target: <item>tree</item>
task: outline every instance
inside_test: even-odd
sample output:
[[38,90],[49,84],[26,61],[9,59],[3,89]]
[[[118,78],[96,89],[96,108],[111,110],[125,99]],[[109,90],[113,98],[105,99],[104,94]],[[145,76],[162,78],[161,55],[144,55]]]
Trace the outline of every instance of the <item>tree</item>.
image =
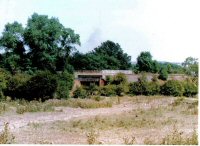
[[159,77],[158,78],[162,80],[167,80],[168,76],[167,68],[165,67],[163,68],[161,68],[159,75]]
[[141,52],[137,59],[137,64],[136,64],[138,67],[139,71],[152,72],[153,65],[152,54],[151,56],[150,52]]
[[14,74],[18,70],[22,70],[27,67],[25,66],[26,58],[26,57],[24,45],[24,40],[23,36],[24,32],[24,29],[21,24],[15,21],[14,23],[9,23],[5,25],[5,28],[0,39],[0,49],[2,49],[4,53],[3,52],[2,59],[3,67],[10,71]]
[[[58,19],[51,17],[53,18],[48,18],[48,16],[44,15],[39,15],[36,13],[34,13],[31,18],[28,19],[27,27],[26,27],[24,35],[25,41],[28,46],[29,46],[30,50],[29,54],[31,58],[33,66],[38,68],[37,69],[45,70],[46,69],[52,71],[57,71],[55,70],[60,69],[63,71],[67,63],[67,59],[71,51],[75,46],[73,45],[79,45],[80,43],[79,39],[79,35],[75,34],[73,30],[68,28],[66,28],[60,23]],[[56,66],[56,65],[60,65],[61,66]]]
[[183,63],[182,64],[185,70],[186,74],[191,75],[195,77],[198,77],[198,59],[196,58],[191,57],[187,57]]
[[84,54],[83,54],[79,52],[75,52],[70,59],[70,63],[73,65],[76,70],[94,70],[113,69],[129,69],[131,66],[131,57],[129,56],[125,53],[123,51],[119,44],[115,43],[111,41],[105,41],[107,42],[103,42],[100,46],[96,48],[92,51],[88,53]]
[[[108,41],[103,42],[100,46],[94,49],[93,53],[97,55],[101,55],[107,62],[109,66],[114,67],[116,67],[118,69],[129,69],[131,66],[131,57],[126,53],[124,53],[121,47],[118,43],[115,43],[111,41],[107,40]],[[117,63],[119,64],[116,64]]]

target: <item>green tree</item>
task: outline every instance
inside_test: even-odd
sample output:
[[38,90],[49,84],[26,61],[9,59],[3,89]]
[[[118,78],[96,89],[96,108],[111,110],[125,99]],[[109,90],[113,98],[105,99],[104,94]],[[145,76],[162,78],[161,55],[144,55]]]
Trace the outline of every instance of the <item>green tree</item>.
[[3,65],[2,66],[14,74],[19,70],[24,70],[22,69],[26,68],[25,61],[26,63],[26,55],[25,51],[23,33],[24,35],[24,29],[21,24],[15,21],[14,23],[9,23],[5,25],[5,28],[0,39],[0,49],[3,51],[2,60]]
[[65,67],[67,63],[67,59],[72,49],[73,48],[74,48],[76,44],[79,45],[80,43],[79,39],[79,35],[75,34],[73,30],[68,28],[66,28],[61,24],[57,18],[48,18],[48,16],[44,15],[39,15],[36,13],[34,13],[31,18],[28,19],[28,21],[27,26],[25,30],[24,37],[26,44],[29,46],[30,50],[29,54],[31,58],[33,66],[37,68],[38,69],[44,70],[46,69],[52,71],[56,71],[57,69],[64,70]]
[[164,68],[161,68],[159,75],[159,77],[158,78],[162,80],[167,80],[168,76],[167,68],[166,67],[162,67]]
[[196,58],[191,57],[187,57],[183,63],[182,64],[185,70],[186,74],[191,75],[195,77],[198,77],[198,59]]
[[83,54],[79,52],[75,52],[70,59],[70,63],[73,65],[76,70],[94,70],[113,69],[127,69],[131,68],[131,57],[127,55],[129,54],[124,53],[122,49],[119,44],[115,43],[111,41],[105,41],[107,42],[103,42],[100,46],[96,48],[91,52],[84,54]]
[[[103,42],[99,47],[95,48],[93,52],[95,55],[99,55],[103,56],[103,57],[107,62],[108,65],[112,67],[112,66],[115,67],[115,65],[117,69],[129,69],[131,66],[131,57],[126,53],[124,53],[121,47],[118,43],[115,43],[111,41],[107,40],[108,41]],[[117,63],[119,64],[116,64]]]
[[152,72],[153,65],[152,54],[151,56],[150,52],[141,52],[137,59],[137,64],[135,64],[139,67],[138,68],[139,71]]

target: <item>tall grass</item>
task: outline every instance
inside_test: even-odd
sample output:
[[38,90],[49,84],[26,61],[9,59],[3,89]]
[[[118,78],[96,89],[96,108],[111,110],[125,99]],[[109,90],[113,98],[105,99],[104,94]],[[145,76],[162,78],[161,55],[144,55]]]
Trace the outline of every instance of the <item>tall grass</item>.
[[14,143],[14,141],[15,137],[10,133],[9,128],[9,123],[5,123],[4,125],[4,129],[3,130],[0,134],[0,144],[10,144]]

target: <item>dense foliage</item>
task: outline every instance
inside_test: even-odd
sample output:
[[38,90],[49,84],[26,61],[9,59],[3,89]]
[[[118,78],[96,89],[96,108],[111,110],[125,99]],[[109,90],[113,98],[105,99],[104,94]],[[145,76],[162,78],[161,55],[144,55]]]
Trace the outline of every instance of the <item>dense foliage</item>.
[[159,62],[155,60],[152,60],[152,54],[151,56],[150,52],[141,52],[137,59],[137,63],[136,64],[132,64],[132,69],[135,73],[142,72],[160,73],[161,74],[160,79],[166,80],[167,76],[167,74],[184,74],[182,73],[192,74],[190,71],[190,73],[186,73],[193,68],[193,74],[194,74],[198,73],[198,63],[196,59],[194,62],[194,57],[192,62],[191,60],[189,64],[194,64],[196,65],[191,65],[190,69],[183,66],[179,65],[175,63],[165,62]]
[[166,68],[162,68],[159,73],[159,77],[158,78],[162,80],[167,80],[168,76],[168,73]]
[[[19,22],[15,22],[6,24],[4,29],[0,38],[0,99],[5,99],[4,97],[9,96],[13,99],[20,99],[22,98],[28,100],[41,99],[42,101],[51,98],[69,98],[69,93],[72,88],[74,79],[74,70],[101,70],[105,69],[122,70],[127,70],[132,68],[134,72],[139,73],[144,72],[159,73],[159,79],[164,80],[165,84],[161,86],[158,81],[157,77],[152,82],[148,82],[144,75],[136,82],[129,84],[125,75],[120,73],[112,77],[107,77],[105,86],[99,87],[92,85],[88,87],[79,87],[74,93],[74,98],[84,98],[95,95],[111,96],[116,95],[121,96],[128,93],[134,95],[151,95],[160,94],[178,96],[193,96],[197,94],[198,78],[198,60],[195,58],[189,57],[183,62],[182,66],[174,63],[164,62],[160,62],[153,60],[150,52],[141,52],[137,59],[137,64],[131,64],[131,57],[126,53],[123,50],[119,44],[108,40],[101,43],[102,44],[89,52],[84,54],[75,49],[77,45],[80,45],[80,40],[79,35],[74,32],[71,28],[67,28],[62,25],[57,18],[52,17],[50,18],[46,15],[41,15],[34,13],[28,20],[26,26],[23,27]],[[187,81],[182,84],[178,81],[166,81],[169,73],[185,73],[193,77],[192,81]]]
[[92,51],[88,53],[84,54],[83,54],[79,52],[75,52],[72,56],[70,60],[70,63],[74,66],[75,70],[94,70],[113,69],[119,69],[123,70],[128,69],[131,67],[131,57],[127,55],[129,54],[124,53],[122,49],[119,44],[115,43],[111,41],[105,41],[107,42],[103,42],[100,46],[96,48]]
[[179,81],[174,80],[170,80],[166,82],[161,88],[161,94],[169,96],[171,95],[174,96],[182,96],[184,92],[184,88],[181,82]]

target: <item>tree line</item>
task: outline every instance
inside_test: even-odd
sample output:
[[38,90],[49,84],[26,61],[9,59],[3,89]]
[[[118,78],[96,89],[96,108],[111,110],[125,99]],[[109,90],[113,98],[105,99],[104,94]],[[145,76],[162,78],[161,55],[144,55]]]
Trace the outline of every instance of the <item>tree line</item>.
[[[142,72],[161,73],[161,78],[166,79],[166,73],[186,73],[193,76],[198,76],[198,60],[194,58],[190,57],[186,59],[182,66],[171,63],[161,63],[155,60],[152,60],[152,55],[148,52],[141,52],[137,59],[137,63],[133,64],[131,61],[131,56],[124,52],[119,44],[109,40],[102,43],[91,51],[85,54],[78,51],[76,48],[81,45],[79,34],[76,34],[74,30],[70,28],[66,28],[57,18],[53,17],[50,18],[46,15],[41,15],[34,13],[27,21],[27,23],[25,27],[20,23],[16,21],[15,22],[6,24],[4,29],[0,37],[0,89],[1,95],[13,96],[13,98],[16,98],[24,96],[28,96],[32,99],[38,96],[42,97],[46,97],[45,93],[48,93],[48,97],[56,96],[65,97],[69,97],[69,91],[72,87],[73,81],[73,74],[74,70],[101,70],[105,69],[122,70],[132,69],[135,73]],[[49,82],[54,83],[53,90],[50,91],[42,90],[42,84],[50,86]],[[69,81],[66,84],[65,80]],[[30,89],[34,87],[34,90]]]

